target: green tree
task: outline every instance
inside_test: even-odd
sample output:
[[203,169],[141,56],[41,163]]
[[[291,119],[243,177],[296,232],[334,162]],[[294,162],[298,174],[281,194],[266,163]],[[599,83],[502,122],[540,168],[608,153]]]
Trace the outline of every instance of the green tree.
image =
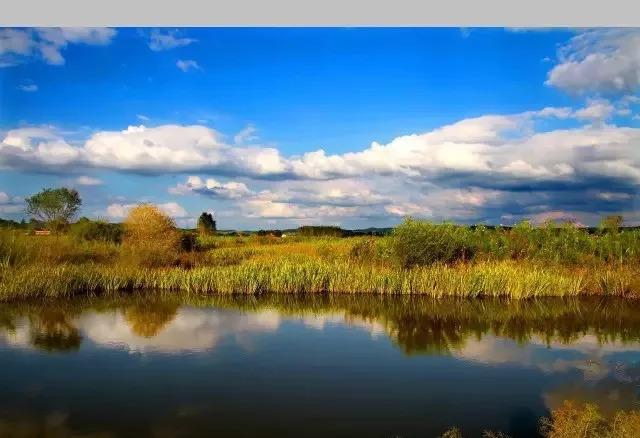
[[622,215],[609,215],[604,218],[601,223],[601,227],[608,230],[617,231],[623,224],[624,220]]
[[212,214],[205,212],[203,212],[200,216],[198,220],[197,225],[198,231],[202,234],[211,235],[216,234],[216,222],[213,218]]
[[82,201],[77,190],[63,187],[56,189],[47,188],[32,196],[26,199],[27,206],[25,211],[38,221],[44,222],[51,228],[57,228],[61,225],[66,224],[76,215],[80,208]]

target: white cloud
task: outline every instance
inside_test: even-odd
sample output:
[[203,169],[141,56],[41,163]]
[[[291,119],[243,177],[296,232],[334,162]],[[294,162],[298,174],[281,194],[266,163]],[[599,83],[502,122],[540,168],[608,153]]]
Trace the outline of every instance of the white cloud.
[[[603,99],[590,99],[585,107],[574,112],[568,108],[549,108],[512,115],[490,115],[464,120],[423,133],[400,136],[385,144],[375,143],[362,150],[330,155],[321,150],[288,157],[275,148],[228,144],[222,134],[205,126],[164,125],[155,127],[133,126],[121,131],[97,131],[82,143],[67,141],[61,132],[52,127],[25,127],[4,132],[0,138],[0,166],[6,169],[90,174],[90,169],[105,169],[142,174],[190,173],[189,179],[170,188],[171,194],[197,194],[210,197],[214,208],[217,202],[226,202],[237,217],[306,220],[340,220],[344,218],[397,218],[408,214],[466,220],[486,215],[497,218],[505,214],[529,216],[547,211],[597,211],[599,206],[633,209],[634,198],[605,199],[585,192],[611,184],[611,191],[634,193],[640,184],[640,129],[602,124],[615,110],[613,103]],[[541,117],[575,118],[581,126],[564,129],[539,130]],[[122,217],[117,210],[125,202],[117,202],[111,210]]]
[[608,200],[623,200],[630,199],[631,195],[628,193],[603,192],[602,192],[598,192],[596,196],[601,199]]
[[52,44],[58,47],[63,47],[69,43],[81,43],[91,45],[109,45],[117,33],[114,29],[102,27],[68,27],[66,28],[38,28],[37,31],[42,39],[48,41]]
[[34,84],[29,84],[31,85],[22,85],[18,86],[18,89],[22,91],[29,92],[34,92],[38,90],[38,86]]
[[38,58],[51,65],[62,65],[66,61],[60,52],[70,44],[103,45],[109,44],[117,33],[114,29],[85,27],[86,28],[54,28],[0,29],[0,67],[12,66],[25,61],[32,57]]
[[567,44],[560,49],[558,54],[559,62],[548,74],[547,85],[556,87],[567,92],[579,94],[590,92],[612,92],[619,93],[637,90],[640,86],[640,30],[634,29],[621,28],[619,29],[603,29],[589,30],[581,33],[572,38]]
[[234,144],[241,144],[252,141],[259,138],[254,134],[258,131],[253,125],[248,125],[246,128],[239,132],[234,136]]
[[141,114],[137,114],[136,116],[139,120],[144,121],[149,121],[150,119],[149,117]]
[[176,64],[176,66],[184,72],[188,72],[191,68],[192,69],[202,70],[202,69],[196,61],[192,60],[178,60]]
[[602,122],[610,118],[615,110],[614,106],[606,99],[587,99],[587,106],[575,112],[575,118],[582,120],[589,120],[595,123]]
[[572,116],[572,112],[571,108],[567,107],[558,108],[556,107],[547,107],[535,113],[538,117],[554,117],[564,119]]
[[249,218],[271,218],[294,219],[305,219],[319,221],[327,218],[342,217],[352,217],[357,215],[357,207],[346,207],[324,206],[306,207],[290,203],[273,201],[271,193],[265,193],[253,199],[246,201],[241,204],[241,208],[245,216]]
[[173,171],[178,172],[194,170],[204,170],[242,174],[263,175],[281,174],[286,171],[286,163],[277,150],[272,148],[234,148],[223,143],[221,134],[207,127],[197,126],[164,125],[155,128],[131,127],[123,131],[104,131],[96,133],[88,140],[81,149],[82,154],[87,163],[97,167],[128,169],[143,172]]
[[254,194],[244,183],[232,181],[225,183],[220,182],[210,177],[204,181],[199,176],[190,176],[185,184],[179,184],[175,187],[169,188],[169,193],[179,195],[192,192],[207,196],[218,197],[226,199],[236,199],[248,197]]
[[6,214],[23,213],[25,208],[24,198],[17,196],[11,197],[9,194],[3,191],[0,191],[0,213]]
[[428,217],[433,216],[433,211],[428,207],[424,205],[420,205],[410,202],[399,204],[394,204],[385,206],[385,210],[389,213],[397,216],[401,216]]
[[176,30],[163,32],[161,30],[153,29],[150,35],[149,46],[153,51],[159,51],[172,49],[178,47],[186,46],[197,41],[196,39],[184,37],[179,37],[180,33]]
[[[640,167],[640,155],[636,146],[640,140],[640,129],[604,125],[534,133],[529,131],[532,112],[525,115],[501,116],[486,116],[464,120],[426,133],[401,136],[384,145],[373,142],[371,147],[359,152],[350,152],[340,155],[327,155],[320,150],[286,158],[277,149],[257,146],[235,147],[224,143],[222,134],[203,126],[164,125],[152,128],[130,126],[127,130],[95,132],[82,146],[71,146],[54,129],[24,128],[8,131],[0,144],[0,164],[6,168],[50,167],[56,166],[91,167],[147,173],[188,172],[193,171],[259,178],[298,179],[330,179],[382,175],[396,175],[434,181],[441,178],[480,177],[498,182],[504,180],[568,181],[585,173],[590,175],[605,167],[612,169],[612,161],[629,168]],[[603,120],[610,116],[613,107],[606,100],[591,100],[588,106],[576,112],[576,118],[594,121]]]
[[102,185],[103,183],[100,179],[87,176],[81,176],[77,178],[76,178],[75,182],[79,185],[84,185],[91,186]]

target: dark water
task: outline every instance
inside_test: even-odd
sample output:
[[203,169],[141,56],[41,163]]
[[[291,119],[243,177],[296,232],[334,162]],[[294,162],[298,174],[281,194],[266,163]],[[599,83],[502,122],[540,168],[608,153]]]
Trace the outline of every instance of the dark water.
[[598,403],[607,416],[619,409],[638,408],[640,376],[640,304],[625,300],[459,301],[361,296],[274,296],[260,297],[220,297],[184,302],[147,298],[105,299],[78,302],[0,305],[0,436],[245,437],[383,437],[408,436],[436,437],[455,424],[469,437],[480,436],[485,428],[504,431],[515,437],[536,436],[539,418],[567,399]]

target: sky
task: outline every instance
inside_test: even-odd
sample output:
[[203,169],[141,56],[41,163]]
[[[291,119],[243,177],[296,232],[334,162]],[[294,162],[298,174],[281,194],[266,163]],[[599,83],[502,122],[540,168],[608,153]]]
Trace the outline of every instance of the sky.
[[0,218],[26,219],[24,199],[47,187],[74,187],[83,198],[81,216],[118,222],[139,202],[153,202],[173,217],[179,226],[192,227],[202,212],[212,212],[220,229],[281,229],[307,225],[338,225],[349,229],[398,225],[405,217],[462,223],[512,224],[521,221],[572,220],[592,226],[607,214],[623,214],[626,224],[640,224],[640,29],[454,28],[0,28]]

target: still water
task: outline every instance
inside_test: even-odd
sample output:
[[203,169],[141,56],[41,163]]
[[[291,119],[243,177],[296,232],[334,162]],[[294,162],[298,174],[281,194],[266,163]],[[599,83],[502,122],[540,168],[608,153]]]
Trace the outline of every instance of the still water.
[[479,436],[485,428],[504,431],[515,437],[536,436],[539,418],[567,399],[598,403],[606,415],[618,409],[640,408],[640,303],[621,300],[552,300],[520,302],[492,300],[458,301],[367,296],[273,295],[258,297],[218,297],[181,301],[146,297],[86,300],[67,303],[0,304],[0,436],[235,437],[436,437],[454,424],[470,437]]

